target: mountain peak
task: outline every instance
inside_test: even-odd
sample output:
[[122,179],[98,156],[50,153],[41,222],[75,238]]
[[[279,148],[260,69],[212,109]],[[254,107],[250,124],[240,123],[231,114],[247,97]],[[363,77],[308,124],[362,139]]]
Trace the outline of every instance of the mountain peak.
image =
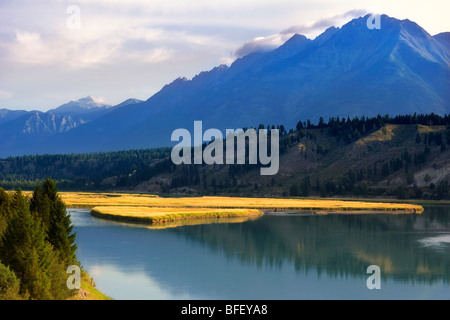
[[90,95],[89,95],[86,97],[82,98],[78,100],[75,101],[78,102],[91,104],[102,105],[107,105],[103,102],[105,101],[101,98],[96,98]]
[[105,103],[103,99],[98,98],[88,95],[88,96],[75,101],[71,101],[56,108],[49,111],[55,113],[83,113],[96,111],[110,108],[111,106]]
[[134,104],[137,104],[143,102],[142,100],[136,99],[134,98],[130,98],[126,100],[115,106],[115,108],[123,107],[126,106]]
[[300,53],[301,52],[309,46],[312,42],[312,40],[308,39],[306,36],[299,34],[296,33],[282,45],[272,52],[278,57],[277,59],[282,58],[280,57],[287,58],[293,56]]

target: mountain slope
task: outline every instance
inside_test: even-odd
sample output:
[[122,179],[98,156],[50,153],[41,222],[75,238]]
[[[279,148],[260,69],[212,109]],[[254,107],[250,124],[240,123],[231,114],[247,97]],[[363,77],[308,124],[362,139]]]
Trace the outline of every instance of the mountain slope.
[[[448,113],[450,109],[450,54],[442,35],[433,37],[415,23],[408,20],[399,20],[383,15],[381,19],[381,29],[368,30],[366,23],[368,16],[352,20],[341,28],[329,28],[313,41],[301,35],[295,35],[282,46],[274,51],[253,53],[237,60],[229,67],[221,66],[200,74],[191,80],[180,77],[146,101],[114,110],[95,120],[67,132],[55,135],[45,140],[45,144],[23,145],[20,152],[44,152],[58,153],[102,151],[173,145],[170,139],[172,131],[178,128],[193,130],[193,121],[202,119],[204,129],[213,127],[221,130],[265,124],[283,124],[290,129],[300,120],[334,117],[372,116],[379,114]],[[9,150],[14,154],[20,151]]]
[[440,42],[440,44],[444,45],[447,49],[448,51],[450,48],[450,32],[442,32],[444,33],[440,33],[434,36],[435,39]]
[[27,113],[27,111],[23,110],[16,110],[0,109],[0,125],[7,122],[15,119]]
[[45,146],[48,142],[49,137],[67,132],[92,121],[116,109],[138,103],[143,102],[137,99],[129,99],[115,106],[107,105],[92,97],[88,97],[67,103],[59,107],[46,112],[34,111],[13,111],[5,109],[0,110],[0,142],[2,146],[0,149],[0,156],[8,156],[14,154],[21,154],[40,153],[45,150]]

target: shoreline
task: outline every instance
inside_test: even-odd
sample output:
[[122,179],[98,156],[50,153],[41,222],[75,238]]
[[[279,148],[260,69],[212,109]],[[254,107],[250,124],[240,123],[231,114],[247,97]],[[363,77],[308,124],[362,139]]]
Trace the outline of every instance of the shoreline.
[[86,301],[103,300],[114,300],[114,299],[106,295],[97,289],[93,278],[87,271],[82,269],[81,282],[81,288],[79,289],[77,294],[66,300],[82,300]]

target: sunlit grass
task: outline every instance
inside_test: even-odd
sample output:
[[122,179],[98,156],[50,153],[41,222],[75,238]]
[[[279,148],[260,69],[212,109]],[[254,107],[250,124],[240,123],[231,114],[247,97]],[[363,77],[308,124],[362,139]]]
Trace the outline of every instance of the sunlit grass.
[[164,208],[178,208],[176,210],[198,208],[233,209],[247,209],[270,210],[284,211],[288,210],[303,211],[323,211],[327,212],[342,211],[388,211],[400,213],[422,213],[424,208],[418,205],[403,203],[394,203],[321,199],[292,199],[270,198],[215,197],[200,197],[166,198],[158,197],[153,195],[131,194],[115,194],[111,195],[99,193],[66,193],[62,192],[61,197],[68,207],[97,207],[101,206],[124,207],[147,207]]
[[387,125],[363,138],[359,139],[356,143],[358,145],[364,145],[370,142],[379,141],[387,141],[392,140],[395,134],[394,135],[394,130],[400,127],[399,125],[395,125],[387,124]]
[[98,290],[95,286],[95,284],[92,278],[89,274],[84,271],[82,271],[81,284],[81,288],[75,296],[70,298],[69,300],[113,300],[113,299],[105,295]]
[[91,212],[93,215],[105,218],[112,218],[118,220],[153,223],[164,223],[189,219],[214,219],[240,217],[256,217],[262,215],[262,211],[255,209],[227,209],[205,208],[189,208],[161,207],[110,206],[109,206],[99,206],[93,208]]

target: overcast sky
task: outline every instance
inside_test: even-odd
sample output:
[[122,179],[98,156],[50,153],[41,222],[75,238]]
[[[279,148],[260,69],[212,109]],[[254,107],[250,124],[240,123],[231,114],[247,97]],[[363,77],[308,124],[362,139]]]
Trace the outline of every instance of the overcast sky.
[[375,1],[353,0],[132,0],[0,0],[0,108],[48,110],[69,101],[91,95],[113,105],[129,98],[136,98],[145,100],[179,76],[191,78],[200,72],[224,63],[229,64],[236,58],[262,47],[275,47],[280,45],[296,32],[313,38],[332,25],[339,26],[352,19],[370,12],[384,13],[399,19],[409,19],[415,21],[433,35],[445,31],[450,31],[450,0],[379,0]]

